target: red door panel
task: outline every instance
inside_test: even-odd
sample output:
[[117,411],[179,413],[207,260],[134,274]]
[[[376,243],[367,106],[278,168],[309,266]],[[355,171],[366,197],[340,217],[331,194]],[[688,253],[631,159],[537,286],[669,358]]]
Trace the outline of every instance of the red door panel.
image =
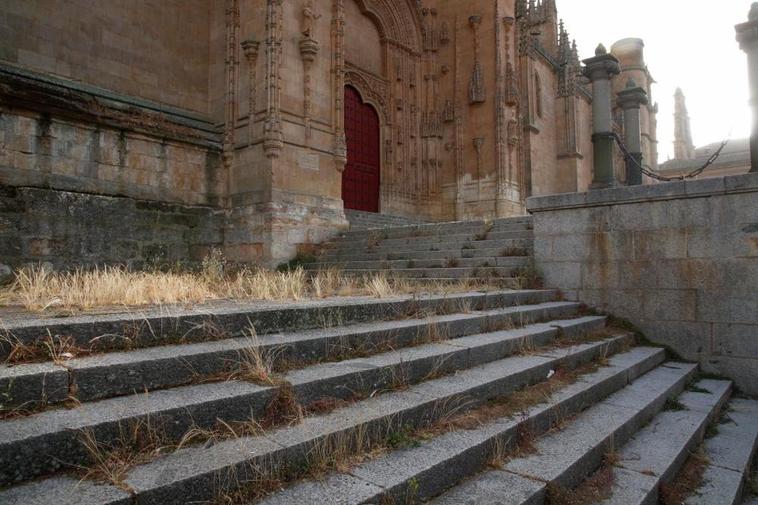
[[359,93],[353,88],[348,85],[345,89],[345,130],[347,145],[347,164],[343,173],[342,184],[342,194],[345,208],[370,212],[379,212],[380,165],[379,126],[378,115],[372,106],[363,103]]

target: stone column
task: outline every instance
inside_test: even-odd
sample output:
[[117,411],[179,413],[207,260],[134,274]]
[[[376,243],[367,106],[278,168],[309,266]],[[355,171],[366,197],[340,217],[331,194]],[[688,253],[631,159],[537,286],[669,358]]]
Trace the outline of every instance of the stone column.
[[601,43],[596,50],[596,56],[582,61],[585,65],[582,73],[592,81],[593,101],[593,129],[594,175],[590,189],[599,189],[614,186],[614,136],[612,126],[611,93],[612,95],[611,77],[620,73],[619,60],[608,52]]
[[643,163],[642,145],[641,140],[640,107],[648,104],[647,92],[641,87],[637,86],[633,80],[629,79],[624,90],[618,92],[618,105],[624,110],[624,122],[625,144],[632,158],[626,161],[626,177],[628,185],[642,185],[642,172],[640,168]]
[[753,117],[751,139],[750,143],[751,165],[751,172],[758,172],[758,2],[754,2],[748,16],[750,21],[736,26],[737,39],[742,50],[746,52],[748,57],[748,63],[749,81],[751,97],[751,104]]

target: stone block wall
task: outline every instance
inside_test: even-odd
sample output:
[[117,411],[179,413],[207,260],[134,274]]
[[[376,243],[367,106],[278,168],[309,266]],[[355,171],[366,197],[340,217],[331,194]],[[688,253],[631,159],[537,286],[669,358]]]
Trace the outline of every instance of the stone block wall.
[[138,268],[148,265],[181,262],[200,262],[213,248],[222,247],[224,239],[225,212],[211,207],[186,205],[38,188],[0,185],[0,264],[17,267],[29,262],[50,262],[56,267],[85,266],[99,264],[121,264]]
[[568,298],[581,300],[591,306],[629,320],[640,328],[651,341],[667,345],[685,359],[700,362],[705,371],[732,377],[742,390],[758,395],[758,173],[739,176],[537,197],[528,200],[527,207],[534,216],[536,266],[544,276],[547,287],[560,288]]

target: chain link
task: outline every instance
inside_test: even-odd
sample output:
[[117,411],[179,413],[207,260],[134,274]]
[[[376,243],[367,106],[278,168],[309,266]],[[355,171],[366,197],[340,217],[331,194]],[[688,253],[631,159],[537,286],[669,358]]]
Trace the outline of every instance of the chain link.
[[623,155],[625,161],[631,161],[635,166],[641,170],[642,174],[654,179],[665,182],[678,181],[695,178],[701,174],[717,160],[731,139],[724,140],[717,151],[713,153],[703,165],[688,174],[679,176],[667,177],[657,174],[649,167],[641,165],[634,156],[630,153],[618,134],[614,131],[613,135]]

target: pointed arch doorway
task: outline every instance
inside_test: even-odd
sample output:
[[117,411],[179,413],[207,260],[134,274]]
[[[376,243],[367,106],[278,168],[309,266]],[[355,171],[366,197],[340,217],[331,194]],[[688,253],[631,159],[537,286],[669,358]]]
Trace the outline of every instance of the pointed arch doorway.
[[379,213],[380,176],[380,126],[379,117],[376,111],[371,105],[364,102],[359,92],[353,86],[345,86],[344,119],[347,148],[347,163],[342,176],[342,196],[345,209]]

